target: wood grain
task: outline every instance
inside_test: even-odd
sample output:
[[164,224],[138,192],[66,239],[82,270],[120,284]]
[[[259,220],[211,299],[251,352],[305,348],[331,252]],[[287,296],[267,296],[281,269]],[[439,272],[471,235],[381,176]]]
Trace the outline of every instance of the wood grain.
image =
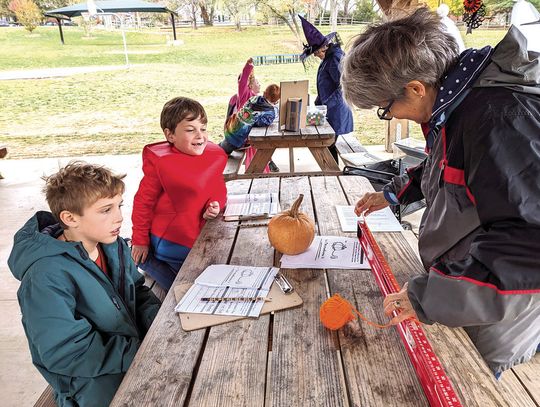
[[[422,324],[422,327],[435,352],[444,368],[464,406],[535,406],[530,397],[525,390],[511,375],[507,375],[507,386],[501,385],[496,382],[493,375],[462,328],[450,328],[439,324],[429,325]],[[398,281],[401,285],[414,275],[425,272],[416,254],[410,247],[406,239],[398,233],[376,233],[376,238],[386,259]]]
[[[528,392],[533,400],[534,400],[537,406],[540,406],[540,353],[536,353],[532,360],[524,364],[518,366],[512,369],[516,377],[523,386],[527,388]],[[506,371],[503,375],[503,382],[505,381],[507,374]]]
[[322,171],[339,171],[339,166],[331,154],[328,148],[325,147],[321,148],[309,147],[309,149]]
[[[198,361],[199,353],[204,351],[203,346],[206,330],[186,332],[181,329],[179,318],[174,312],[175,301],[173,290],[170,290],[163,303],[133,362],[116,394],[110,406],[178,406],[185,402]],[[192,281],[210,264],[226,263],[233,245],[237,227],[236,222],[224,222],[219,219],[207,223],[187,258],[173,285]],[[236,180],[226,184],[230,192],[247,193],[252,181]]]
[[[342,369],[334,332],[326,331],[320,324],[318,315],[320,305],[326,298],[325,276],[323,270],[300,269],[296,270],[282,270],[304,302],[302,307],[276,313],[274,317],[270,375],[268,389],[268,405],[277,407],[288,406],[347,406],[347,396],[341,373]],[[305,195],[300,210],[313,218],[313,204],[311,197],[309,181],[307,177],[282,178],[281,199],[282,209],[288,209],[301,192]]]
[[[269,315],[263,315],[256,319],[246,319],[210,328],[205,350],[194,385],[191,399],[201,406],[243,406],[248,407],[263,406],[264,402],[268,345]],[[273,252],[267,237],[266,227],[240,228],[229,264],[261,266],[273,266]],[[279,192],[279,178],[274,178],[254,179],[249,193]],[[260,223],[260,221],[250,221],[245,223]]]
[[[178,316],[174,312],[175,301],[172,291],[165,297],[162,307],[112,402],[111,406],[277,406],[425,406],[427,402],[399,338],[394,328],[379,330],[362,323],[335,333],[324,328],[319,321],[319,308],[330,293],[339,292],[370,319],[382,323],[388,321],[382,312],[382,297],[369,270],[302,270],[283,270],[304,301],[303,306],[254,319],[248,319],[188,333],[181,329]],[[464,406],[539,406],[539,358],[504,373],[502,381],[496,382],[464,331],[436,325],[423,327]],[[238,193],[279,191],[283,210],[289,208],[300,192],[305,194],[301,210],[315,218],[320,235],[355,235],[341,232],[334,204],[351,204],[372,187],[365,178],[353,176],[343,177],[318,176],[314,177],[266,178],[238,180],[227,183],[229,192]],[[191,283],[209,264],[251,264],[265,266],[277,264],[279,257],[268,243],[266,226],[248,227],[261,221],[227,222],[218,219],[207,223],[173,284]],[[376,239],[400,283],[423,270],[414,251],[400,232],[376,234]]]
[[[427,405],[427,401],[416,377],[400,339],[394,328],[377,329],[362,322],[353,329],[340,329],[339,334],[339,342],[345,367],[345,374],[352,405],[363,406],[416,406]],[[382,324],[388,321],[382,310],[382,296],[370,270],[327,270],[331,294],[338,293],[349,301],[370,320]],[[348,202],[341,185],[336,177],[312,179],[312,188],[319,224],[324,225],[320,234],[326,235],[354,237],[355,233],[342,233],[334,204],[347,205]],[[364,188],[366,192],[370,190],[370,185],[363,183],[358,178],[360,188]]]
[[258,148],[252,160],[248,166],[245,171],[246,174],[251,174],[262,173],[266,166],[270,161],[275,150],[275,147],[267,148],[263,148],[257,147],[252,143],[253,147]]

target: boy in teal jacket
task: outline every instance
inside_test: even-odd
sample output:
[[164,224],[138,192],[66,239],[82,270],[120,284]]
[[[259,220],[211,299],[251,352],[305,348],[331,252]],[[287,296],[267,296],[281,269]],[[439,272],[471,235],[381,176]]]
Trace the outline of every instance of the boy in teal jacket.
[[131,260],[130,249],[119,235],[122,219],[121,208],[124,189],[123,176],[113,175],[107,168],[79,162],[73,162],[46,179],[46,197],[52,213],[39,211],[15,234],[14,245],[8,263],[13,275],[22,282],[17,294],[22,313],[22,321],[28,340],[33,363],[54,389],[57,405],[62,406],[108,406],[118,388],[159,308],[160,302],[144,284],[144,279]]

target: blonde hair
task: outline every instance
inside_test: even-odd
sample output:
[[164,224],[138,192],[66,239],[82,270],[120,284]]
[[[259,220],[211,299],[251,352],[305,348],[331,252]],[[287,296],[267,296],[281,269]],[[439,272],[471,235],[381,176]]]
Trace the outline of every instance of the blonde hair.
[[49,206],[52,213],[64,229],[68,227],[60,220],[60,213],[65,210],[82,216],[84,209],[90,206],[100,199],[105,198],[110,198],[123,193],[125,189],[125,185],[122,180],[126,175],[115,175],[107,168],[103,166],[91,164],[81,161],[72,161],[56,173],[49,176],[43,177],[46,183],[43,189]]

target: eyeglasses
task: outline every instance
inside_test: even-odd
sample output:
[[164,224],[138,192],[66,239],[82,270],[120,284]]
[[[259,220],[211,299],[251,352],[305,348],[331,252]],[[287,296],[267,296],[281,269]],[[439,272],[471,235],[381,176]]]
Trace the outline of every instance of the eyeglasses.
[[377,111],[378,118],[382,120],[392,120],[393,117],[390,111],[391,108],[395,100],[394,99],[390,101],[390,103],[385,107],[379,107]]

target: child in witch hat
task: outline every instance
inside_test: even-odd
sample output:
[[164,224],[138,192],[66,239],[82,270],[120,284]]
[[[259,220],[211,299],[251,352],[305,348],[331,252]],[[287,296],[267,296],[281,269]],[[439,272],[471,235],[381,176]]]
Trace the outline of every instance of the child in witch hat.
[[[317,72],[317,97],[315,101],[316,105],[327,105],[327,120],[334,130],[336,134],[336,141],[339,134],[340,135],[349,133],[353,131],[353,121],[352,112],[343,98],[340,81],[341,71],[340,63],[345,54],[340,46],[340,42],[338,34],[333,32],[325,36],[303,17],[299,16],[307,43],[300,57],[303,63],[309,56],[314,55],[322,60]],[[337,163],[338,161],[338,154],[334,143],[329,149]]]

